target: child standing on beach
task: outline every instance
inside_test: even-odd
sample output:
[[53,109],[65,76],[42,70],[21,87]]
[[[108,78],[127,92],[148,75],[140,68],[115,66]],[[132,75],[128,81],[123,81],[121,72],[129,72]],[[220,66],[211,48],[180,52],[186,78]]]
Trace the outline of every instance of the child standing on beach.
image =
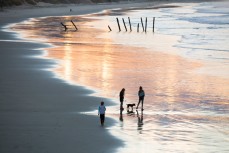
[[105,115],[106,107],[104,105],[104,103],[102,100],[101,104],[98,109],[98,115],[100,115],[100,120],[102,127],[104,124],[105,119]]

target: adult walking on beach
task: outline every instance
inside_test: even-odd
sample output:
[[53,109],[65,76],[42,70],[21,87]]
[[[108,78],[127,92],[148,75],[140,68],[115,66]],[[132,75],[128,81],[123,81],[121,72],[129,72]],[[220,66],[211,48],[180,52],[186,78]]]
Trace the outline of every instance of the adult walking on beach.
[[105,118],[105,114],[106,108],[103,101],[102,101],[98,109],[98,115],[100,115],[100,120],[102,127],[104,124]]
[[139,99],[139,100],[138,104],[136,108],[137,110],[140,103],[141,101],[142,109],[143,111],[144,109],[143,110],[143,105],[145,94],[145,93],[142,87],[140,85],[138,93]]
[[123,108],[123,104],[125,93],[125,88],[123,88],[120,92],[119,96],[120,98],[120,109],[121,111],[125,108]]

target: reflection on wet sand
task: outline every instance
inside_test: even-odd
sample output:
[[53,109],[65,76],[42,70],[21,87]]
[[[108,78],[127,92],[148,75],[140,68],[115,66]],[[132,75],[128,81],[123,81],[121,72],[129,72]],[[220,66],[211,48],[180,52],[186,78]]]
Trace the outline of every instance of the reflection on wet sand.
[[[137,109],[136,111],[136,115],[135,114],[135,112],[131,110],[132,111],[127,111],[127,116],[134,117],[135,118],[136,117],[137,121],[136,124],[137,122],[137,131],[140,133],[138,134],[142,134],[144,122],[143,124],[143,111],[140,111],[140,113]],[[123,114],[123,110],[120,110],[120,114],[119,118],[120,122],[124,122]],[[125,111],[124,114],[126,114]]]
[[[36,36],[56,45],[54,48],[49,48],[47,57],[59,60],[61,64],[54,70],[58,75],[66,80],[91,87],[99,91],[102,91],[102,95],[108,97],[113,98],[117,98],[117,91],[124,87],[128,90],[127,95],[128,101],[136,102],[136,90],[140,85],[144,87],[147,92],[147,101],[151,101],[152,97],[156,101],[174,102],[189,96],[190,90],[195,96],[202,95],[213,97],[227,98],[229,94],[229,87],[224,85],[229,83],[228,79],[224,79],[203,75],[198,75],[191,72],[202,65],[202,64],[189,61],[175,55],[171,55],[153,51],[145,48],[126,46],[113,44],[110,35],[120,35],[116,33],[107,33],[106,38],[98,38],[96,37],[105,32],[91,27],[83,26],[84,24],[83,19],[79,19],[79,23],[81,26],[80,32],[65,32],[61,31],[60,27],[53,27],[50,29],[47,25],[44,27],[44,23],[55,24],[52,22],[57,22],[62,20],[71,20],[71,17],[64,17],[64,19],[60,17],[51,17],[32,21],[23,25],[21,25],[14,30],[22,29],[28,26],[33,27],[32,29],[26,31],[25,35],[29,36],[29,38]],[[221,99],[219,103],[225,103],[227,99]],[[152,36],[152,41],[160,42],[161,41],[155,40]],[[198,100],[190,99],[186,99],[189,101]],[[137,35],[137,37],[141,37],[141,35]],[[48,34],[46,32],[50,30]],[[131,35],[133,38],[135,35]]]
[[138,110],[136,110],[137,114],[138,122],[137,121],[138,125],[138,129],[137,129],[141,135],[143,128],[143,112],[142,110],[140,116]]
[[[84,24],[83,20],[79,19],[78,24],[82,25],[78,32],[64,32],[57,27],[51,28],[47,26],[42,26],[46,23],[57,23],[61,20],[67,20],[65,17],[49,17],[29,22],[29,24],[37,27],[26,31],[25,35],[32,38],[36,37],[43,38],[56,46],[48,49],[47,57],[58,60],[60,64],[54,70],[59,77],[70,82],[86,86],[96,90],[100,96],[116,99],[118,101],[119,97],[118,92],[124,87],[126,90],[125,103],[137,103],[138,98],[137,94],[139,86],[143,86],[146,93],[144,108],[144,123],[143,120],[143,111],[135,113],[135,109],[131,112],[119,111],[119,105],[110,108],[108,115],[120,120],[120,130],[127,135],[122,135],[114,128],[113,132],[129,142],[126,152],[138,151],[149,152],[154,149],[160,152],[171,150],[175,152],[174,148],[181,146],[193,151],[198,150],[198,146],[205,141],[210,147],[214,141],[207,138],[213,138],[220,142],[225,139],[225,132],[228,136],[227,128],[217,131],[221,127],[227,127],[229,118],[225,113],[229,111],[229,103],[228,99],[229,93],[229,80],[217,77],[196,74],[192,71],[204,65],[201,63],[187,60],[175,55],[171,55],[155,51],[154,48],[150,49],[116,44],[110,39],[122,35],[122,33],[107,33],[105,38],[96,37],[105,32]],[[15,30],[19,30],[25,28],[28,24],[18,26]],[[159,42],[162,40],[157,40],[152,36],[152,42]],[[143,39],[144,41],[144,35],[137,35]],[[162,41],[166,41],[166,36],[164,36]],[[168,149],[162,149],[165,144]],[[135,141],[130,138],[135,136]],[[68,21],[72,18],[68,17]],[[210,128],[207,124],[211,124]],[[135,38],[135,35],[130,36]],[[219,144],[224,146],[224,143]],[[177,149],[178,153],[181,150]],[[143,137],[138,135],[145,135]],[[46,33],[50,30],[49,34]]]
[[120,109],[120,115],[119,119],[122,123],[123,121],[123,110]]

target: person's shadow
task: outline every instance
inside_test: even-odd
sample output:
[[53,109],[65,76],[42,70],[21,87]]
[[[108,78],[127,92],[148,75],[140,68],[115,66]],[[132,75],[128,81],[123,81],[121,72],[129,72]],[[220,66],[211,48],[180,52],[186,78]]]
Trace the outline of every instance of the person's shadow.
[[142,110],[140,115],[138,111],[139,110],[136,110],[138,119],[138,126],[137,130],[141,133],[143,128],[143,112]]

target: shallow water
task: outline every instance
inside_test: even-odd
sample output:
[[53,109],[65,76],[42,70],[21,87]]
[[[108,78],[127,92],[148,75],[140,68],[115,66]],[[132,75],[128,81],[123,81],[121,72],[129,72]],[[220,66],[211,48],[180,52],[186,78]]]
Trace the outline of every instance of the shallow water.
[[[147,152],[188,152],[217,152],[224,153],[229,152],[229,74],[229,55],[228,34],[229,36],[228,11],[227,3],[202,3],[200,4],[175,4],[171,7],[166,7],[159,9],[145,9],[119,13],[119,17],[122,31],[118,33],[118,28],[116,23],[117,11],[105,11],[97,15],[81,17],[70,16],[62,17],[51,17],[34,19],[18,24],[13,29],[28,39],[38,41],[52,43],[53,47],[47,50],[46,58],[58,60],[58,66],[52,69],[58,77],[62,78],[69,83],[82,85],[95,90],[97,95],[107,97],[116,102],[118,106],[108,107],[107,116],[117,119],[117,125],[110,128],[112,134],[122,139],[126,145],[118,149],[118,153]],[[144,104],[145,110],[128,114],[125,109],[121,114],[119,110],[119,91],[124,87],[126,88],[125,103],[137,103],[137,92],[140,85],[144,88],[146,95]],[[138,33],[137,26],[140,21],[140,17],[148,17],[148,25],[147,32],[142,32],[141,25]],[[131,19],[133,31],[125,31],[121,18],[127,20],[128,15]],[[69,21],[74,20],[79,29],[77,33]],[[152,32],[152,17],[156,17],[155,28],[155,33]],[[67,24],[70,28],[65,32],[59,22]],[[111,27],[112,31],[108,32],[107,24]],[[95,111],[88,114],[97,114]]]

